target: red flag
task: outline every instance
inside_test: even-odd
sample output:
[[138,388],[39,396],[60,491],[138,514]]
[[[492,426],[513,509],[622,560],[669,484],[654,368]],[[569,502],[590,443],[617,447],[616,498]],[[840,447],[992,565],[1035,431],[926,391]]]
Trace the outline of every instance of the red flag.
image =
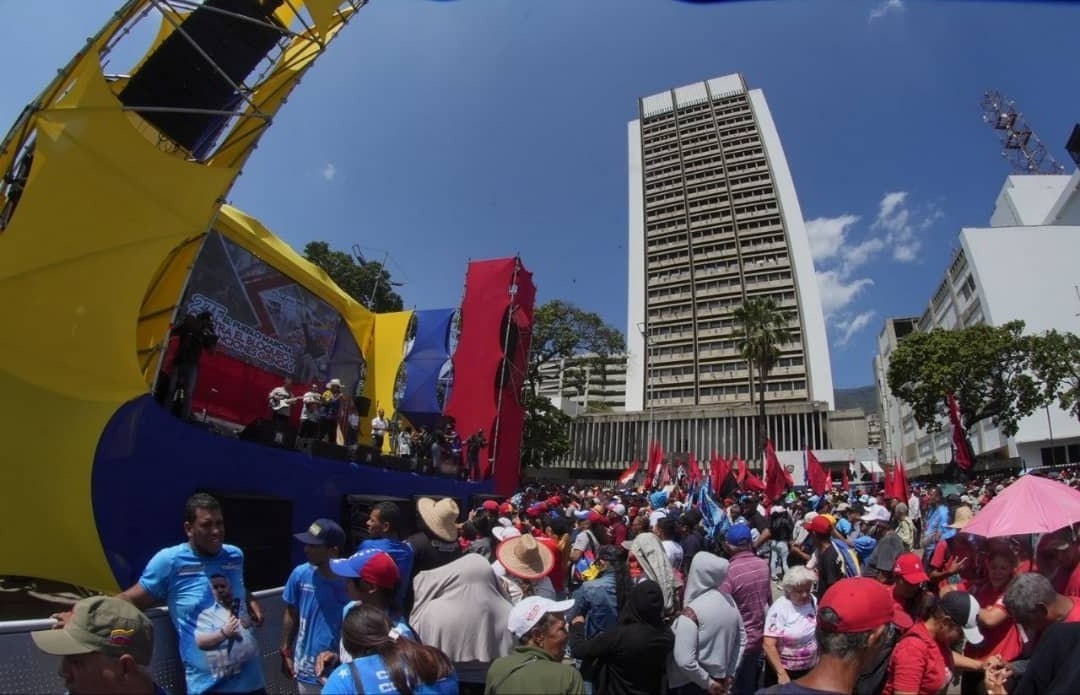
[[748,475],[752,475],[748,470],[746,463],[741,458],[736,462],[735,473],[736,481],[742,486]]
[[766,440],[764,453],[765,463],[765,496],[770,501],[779,499],[792,484],[791,476],[781,465],[776,455],[775,449],[771,439]]
[[766,484],[757,476],[754,473],[747,471],[741,486],[744,490],[755,492],[766,492]]
[[690,484],[695,485],[702,479],[703,475],[702,471],[695,457],[692,453],[689,455],[688,468],[688,475]]
[[955,453],[954,459],[959,468],[965,472],[971,470],[972,463],[965,430],[962,423],[957,402],[954,394],[950,393],[948,397],[949,416],[953,428],[952,439]]
[[806,453],[807,461],[807,483],[817,495],[821,495],[828,491],[831,486],[831,477],[818,460],[812,450],[807,449]]
[[850,487],[849,476],[848,470],[849,466],[845,465],[842,470],[842,478],[841,485],[842,489],[846,491],[850,491]]
[[648,466],[645,480],[644,482],[647,487],[655,487],[658,481],[658,477],[660,466],[664,458],[664,452],[659,442],[654,441],[650,444],[649,453]]
[[906,476],[906,469],[902,459],[897,458],[895,464],[894,483],[896,490],[899,499],[906,504],[910,496],[910,485]]
[[894,467],[891,468],[886,466],[884,470],[884,493],[886,497],[895,497],[894,492],[894,485],[895,471]]
[[640,468],[641,463],[636,459],[631,465],[620,474],[617,480],[619,486],[628,485],[634,478]]

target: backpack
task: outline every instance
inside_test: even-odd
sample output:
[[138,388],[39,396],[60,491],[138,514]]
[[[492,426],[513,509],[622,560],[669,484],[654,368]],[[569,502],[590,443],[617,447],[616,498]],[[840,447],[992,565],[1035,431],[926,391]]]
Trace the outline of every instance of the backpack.
[[845,578],[859,577],[861,574],[860,565],[858,557],[854,550],[844,542],[833,538],[832,544],[838,555],[841,569]]
[[881,649],[870,666],[860,674],[853,691],[853,695],[877,695],[883,691],[887,679],[888,667],[894,649],[909,633],[901,631],[895,624],[890,623],[883,641]]
[[580,585],[589,579],[595,578],[596,574],[587,574],[590,569],[596,561],[596,553],[598,542],[590,530],[587,530],[582,532],[588,534],[589,542],[581,556],[574,564],[571,569],[571,582],[576,585]]

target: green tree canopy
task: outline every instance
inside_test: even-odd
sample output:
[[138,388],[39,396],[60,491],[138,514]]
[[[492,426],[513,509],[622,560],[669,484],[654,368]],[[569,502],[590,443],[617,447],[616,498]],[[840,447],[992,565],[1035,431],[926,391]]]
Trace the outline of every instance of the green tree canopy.
[[552,404],[550,400],[526,390],[524,397],[524,403],[526,415],[522,440],[521,461],[523,466],[538,467],[549,465],[571,451],[571,444],[568,434],[571,417]]
[[[562,300],[552,300],[537,308],[534,313],[532,348],[527,377],[532,392],[536,393],[542,380],[541,367],[588,353],[590,355],[581,361],[600,373],[602,383],[606,383],[606,370],[613,357],[625,351],[625,338],[619,330],[607,324],[598,314],[586,311],[569,302]],[[583,390],[584,384],[573,381],[585,379],[585,369],[568,370],[567,375],[573,387]]]
[[891,392],[910,406],[916,421],[926,431],[939,432],[948,415],[947,398],[951,392],[957,398],[965,427],[989,418],[1008,437],[1016,434],[1020,420],[1050,402],[1033,370],[1033,353],[1039,339],[1023,335],[1024,322],[1015,321],[1000,326],[978,325],[956,330],[935,329],[929,332],[914,332],[904,337],[890,358],[887,380]]
[[402,299],[395,289],[401,284],[394,282],[388,270],[378,261],[363,261],[346,252],[331,249],[326,241],[313,241],[304,246],[303,255],[309,261],[324,270],[340,288],[358,302],[378,313],[400,311],[404,308]]
[[1050,402],[1056,401],[1061,408],[1076,417],[1080,418],[1080,337],[1072,333],[1063,333],[1053,330],[1040,336],[1035,340],[1032,355],[1032,366],[1035,374],[1042,384],[1044,397]]

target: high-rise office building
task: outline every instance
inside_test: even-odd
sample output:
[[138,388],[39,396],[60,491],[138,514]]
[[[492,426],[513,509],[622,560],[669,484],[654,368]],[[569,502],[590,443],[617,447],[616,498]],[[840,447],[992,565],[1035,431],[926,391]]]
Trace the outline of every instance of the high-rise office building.
[[738,350],[738,330],[732,313],[750,297],[771,297],[792,315],[792,341],[783,346],[781,357],[767,380],[766,403],[821,402],[833,406],[833,386],[824,319],[808,239],[798,199],[780,139],[761,89],[748,90],[742,75],[734,74],[680,87],[638,99],[639,118],[629,123],[629,254],[627,411],[669,406],[739,405],[756,398],[757,386]]

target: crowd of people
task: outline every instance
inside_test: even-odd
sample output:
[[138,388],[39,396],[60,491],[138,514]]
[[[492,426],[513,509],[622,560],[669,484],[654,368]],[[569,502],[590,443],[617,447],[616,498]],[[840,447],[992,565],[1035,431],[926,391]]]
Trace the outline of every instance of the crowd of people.
[[265,686],[258,642],[279,640],[281,667],[301,693],[568,693],[786,694],[870,693],[931,695],[958,686],[964,694],[1080,692],[1080,664],[1070,657],[1080,633],[1080,548],[1071,526],[1035,537],[982,538],[963,531],[980,510],[1013,481],[1006,479],[949,487],[916,486],[907,500],[844,491],[789,493],[768,503],[755,493],[737,492],[723,500],[721,523],[708,525],[683,482],[653,490],[530,486],[505,501],[490,500],[462,515],[453,499],[419,499],[415,534],[395,502],[378,502],[367,519],[367,538],[350,555],[345,531],[331,519],[319,519],[295,536],[307,558],[286,580],[281,635],[260,634],[264,611],[244,587],[242,550],[224,543],[224,518],[217,500],[201,493],[188,500],[184,525],[187,540],[157,552],[136,584],[118,596],[85,599],[52,630],[33,634],[40,649],[64,657],[60,671],[70,692],[162,692],[145,672],[153,642],[148,621],[139,610],[164,602],[177,634],[189,692],[262,692]]

